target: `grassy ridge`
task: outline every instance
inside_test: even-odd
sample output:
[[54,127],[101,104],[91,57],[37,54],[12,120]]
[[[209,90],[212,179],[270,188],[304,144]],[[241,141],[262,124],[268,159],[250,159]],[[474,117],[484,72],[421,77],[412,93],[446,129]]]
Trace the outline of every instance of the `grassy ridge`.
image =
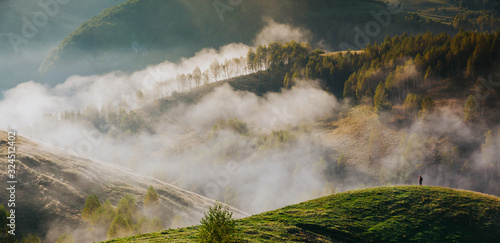
[[[371,188],[340,193],[294,205],[242,219],[237,221],[237,226],[240,230],[242,239],[251,242],[291,242],[295,241],[330,242],[402,242],[406,241],[429,242],[498,242],[500,238],[500,198],[478,193],[439,187],[419,186],[398,186],[392,187]],[[139,235],[126,238],[111,240],[107,242],[191,242],[195,240],[197,227],[191,227]]]

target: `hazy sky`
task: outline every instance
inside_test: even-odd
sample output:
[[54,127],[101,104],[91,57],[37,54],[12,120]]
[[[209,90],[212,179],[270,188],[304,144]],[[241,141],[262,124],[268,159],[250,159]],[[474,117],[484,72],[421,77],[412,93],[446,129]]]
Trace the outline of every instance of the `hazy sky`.
[[52,0],[0,0],[0,74],[0,90],[4,91],[15,86],[17,84],[31,80],[37,80],[38,74],[38,68],[41,62],[51,49],[61,42],[63,38],[73,32],[79,25],[93,16],[99,14],[102,10],[114,5],[124,2],[126,0],[62,0],[58,1]]

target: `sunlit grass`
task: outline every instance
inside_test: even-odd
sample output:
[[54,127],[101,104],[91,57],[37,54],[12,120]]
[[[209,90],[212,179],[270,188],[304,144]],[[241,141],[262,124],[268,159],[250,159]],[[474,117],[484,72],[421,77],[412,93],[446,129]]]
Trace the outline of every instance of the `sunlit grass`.
[[[371,188],[340,193],[294,205],[242,219],[237,221],[237,227],[241,234],[240,238],[245,242],[301,242],[305,241],[328,242],[335,241],[360,242],[398,242],[411,241],[444,242],[456,241],[463,242],[498,242],[500,238],[500,198],[478,193],[439,187],[417,186],[398,186],[392,187]],[[197,226],[169,230],[148,234],[143,234],[121,239],[112,240],[107,242],[191,242],[196,240]]]

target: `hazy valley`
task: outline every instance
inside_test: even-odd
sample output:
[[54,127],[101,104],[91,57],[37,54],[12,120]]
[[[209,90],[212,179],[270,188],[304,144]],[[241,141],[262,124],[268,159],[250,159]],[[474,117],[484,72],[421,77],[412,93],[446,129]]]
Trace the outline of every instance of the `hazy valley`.
[[[32,81],[20,82],[4,91],[0,106],[0,154],[7,159],[12,143],[7,132],[16,130],[17,232],[27,235],[34,233],[44,242],[89,242],[131,236],[117,242],[169,241],[188,242],[197,240],[197,225],[215,200],[230,206],[236,224],[243,242],[282,241],[312,242],[403,241],[473,241],[475,232],[482,232],[485,241],[498,239],[500,182],[500,132],[498,124],[498,109],[500,37],[497,1],[388,1],[355,1],[351,2],[290,0],[285,3],[258,1],[247,2],[163,1],[130,0],[107,9],[82,24],[53,47],[40,64]],[[32,242],[21,234],[6,241]],[[422,175],[424,187],[407,187],[416,184]],[[9,198],[9,191],[2,190],[0,198]],[[388,210],[385,217],[372,209]],[[4,179],[10,175],[5,168],[0,174]],[[466,228],[457,222],[473,222]],[[55,29],[60,22],[53,18]]]

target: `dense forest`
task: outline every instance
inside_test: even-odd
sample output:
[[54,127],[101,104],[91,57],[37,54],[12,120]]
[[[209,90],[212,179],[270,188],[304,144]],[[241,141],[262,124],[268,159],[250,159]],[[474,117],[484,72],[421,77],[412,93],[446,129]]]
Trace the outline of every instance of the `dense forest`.
[[[266,76],[273,72],[277,73],[284,72],[285,76],[281,87],[288,89],[300,80],[320,80],[324,89],[339,97],[352,99],[357,102],[362,102],[364,97],[368,99],[381,109],[389,109],[390,103],[403,104],[409,94],[415,94],[423,98],[428,90],[442,79],[453,78],[455,85],[463,86],[466,79],[482,82],[491,75],[500,54],[500,42],[499,33],[461,31],[453,36],[445,33],[437,34],[428,33],[409,36],[405,34],[400,36],[388,37],[381,43],[370,44],[362,51],[351,51],[327,53],[321,50],[312,50],[309,44],[292,41],[285,43],[274,42],[267,45],[260,45],[254,50],[250,49],[246,57],[234,58],[220,63],[216,60],[210,65],[210,69],[202,72],[197,66],[192,73],[179,75],[175,78],[159,82],[154,94],[137,91],[137,100],[155,101],[185,97],[178,92],[188,91],[197,87],[222,80],[243,75],[242,80],[236,83],[243,83],[245,79],[253,75]],[[81,111],[67,111],[56,116],[63,119],[87,120],[102,131],[106,130],[106,123],[110,123],[122,131],[136,132],[144,129],[148,130],[147,126],[135,112],[127,110],[128,105],[123,103],[117,106],[110,105],[99,108],[91,106]],[[163,86],[168,84],[171,89],[164,89],[169,91],[161,91]],[[480,104],[486,106],[487,99]]]

